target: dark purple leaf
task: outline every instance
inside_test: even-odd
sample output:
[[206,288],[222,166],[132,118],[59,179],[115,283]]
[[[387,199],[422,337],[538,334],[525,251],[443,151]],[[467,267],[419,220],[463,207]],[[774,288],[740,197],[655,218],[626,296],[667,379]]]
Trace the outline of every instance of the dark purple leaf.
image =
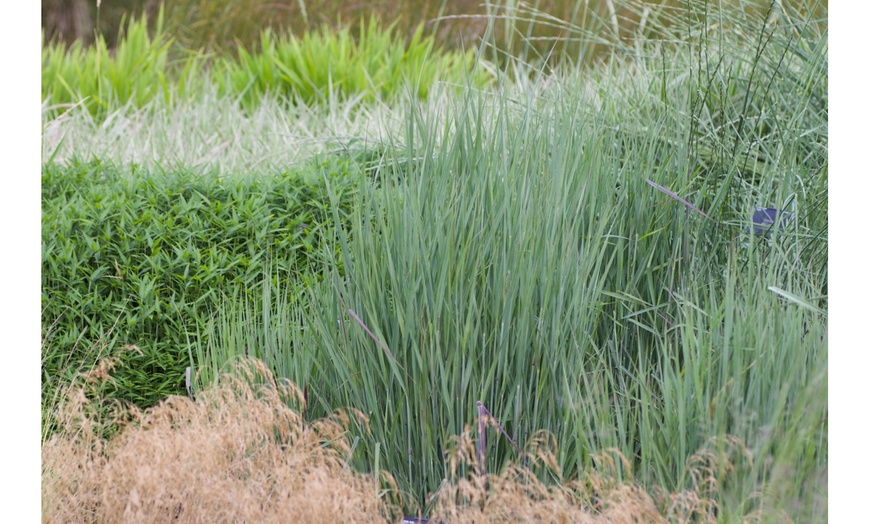
[[[757,234],[762,234],[766,235],[775,225],[780,229],[784,227],[791,218],[791,214],[787,212],[781,211],[775,208],[763,207],[757,207],[752,216],[752,222],[753,226],[752,233]],[[749,232],[748,227],[744,231]]]

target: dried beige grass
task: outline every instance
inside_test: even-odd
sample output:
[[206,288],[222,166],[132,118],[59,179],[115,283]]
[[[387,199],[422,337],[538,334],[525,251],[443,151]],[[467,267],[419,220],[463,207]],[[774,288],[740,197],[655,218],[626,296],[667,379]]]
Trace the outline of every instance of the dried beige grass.
[[[668,508],[668,516],[680,522],[696,522],[713,523],[717,521],[719,486],[718,478],[721,473],[733,473],[738,462],[742,460],[751,465],[753,460],[752,455],[741,440],[733,436],[726,436],[712,438],[688,459],[686,471],[690,480],[690,489],[676,493],[663,493],[659,495],[660,504]],[[768,517],[759,511],[753,518]],[[785,522],[780,518],[776,522]]]
[[[587,469],[576,478],[565,481],[556,459],[557,444],[552,434],[542,431],[533,436],[522,451],[518,462],[509,464],[498,474],[487,474],[480,462],[480,455],[469,425],[462,435],[452,438],[447,454],[448,476],[431,499],[434,508],[431,522],[461,523],[526,522],[578,523],[586,524],[609,523],[711,523],[717,521],[719,490],[718,477],[734,473],[739,464],[752,464],[753,456],[741,440],[733,436],[713,437],[687,461],[686,469],[690,482],[689,489],[674,494],[658,488],[650,494],[632,479],[631,464],[618,449],[604,449],[593,457],[594,469]],[[784,512],[771,508],[760,508],[745,516],[744,522],[792,522]],[[532,470],[548,472],[557,482],[546,484]],[[629,481],[620,481],[620,471]]]
[[[300,413],[288,407],[288,400],[304,407],[303,395],[292,383],[276,383],[268,369],[258,361],[243,361],[214,388],[199,392],[195,402],[185,397],[172,397],[145,412],[132,408],[114,410],[113,420],[122,424],[122,429],[110,439],[103,436],[104,422],[99,421],[86,382],[70,390],[57,415],[62,429],[43,445],[43,522],[263,522],[375,522],[391,518],[397,510],[378,496],[379,487],[372,477],[346,468],[344,458],[351,449],[346,435],[347,416],[363,417],[358,413],[348,411],[311,423],[304,422]],[[104,377],[105,365],[98,374]]]
[[625,467],[628,463],[617,450],[610,450],[596,457],[602,471],[587,471],[581,478],[549,485],[542,482],[529,468],[547,468],[556,478],[561,480],[561,473],[556,461],[556,442],[550,433],[542,431],[532,437],[523,452],[520,461],[526,464],[510,463],[498,474],[485,474],[479,463],[470,427],[463,434],[452,439],[448,455],[449,474],[432,500],[434,504],[432,521],[456,523],[512,522],[601,523],[654,523],[667,522],[658,510],[652,498],[638,484],[617,482],[615,464],[609,452],[620,458]]
[[[304,395],[293,383],[277,381],[264,363],[246,358],[221,377],[217,386],[198,392],[195,400],[175,396],[145,411],[101,398],[100,391],[117,362],[111,358],[102,360],[68,389],[52,420],[59,429],[43,446],[42,482],[44,522],[358,522],[397,521],[403,503],[393,477],[383,470],[378,483],[372,476],[353,471],[344,460],[353,450],[346,433],[353,417],[358,425],[367,425],[365,415],[355,410],[337,410],[332,416],[311,422],[303,421]],[[510,463],[497,474],[485,472],[471,426],[452,438],[447,452],[447,477],[430,499],[432,509],[429,521],[454,524],[493,522],[617,523],[716,522],[718,490],[717,473],[733,471],[737,462],[753,460],[742,441],[732,437],[713,439],[687,461],[690,489],[676,494],[654,489],[654,497],[632,480],[629,461],[616,449],[604,450],[594,457],[595,469],[588,469],[576,478],[564,480],[556,459],[557,444],[552,434],[542,431],[530,438],[516,463]],[[747,521],[790,521],[782,512],[758,511],[747,516]],[[538,475],[544,471],[556,481],[544,483]],[[494,419],[486,417],[485,424],[495,425]],[[620,471],[629,481],[620,481]]]

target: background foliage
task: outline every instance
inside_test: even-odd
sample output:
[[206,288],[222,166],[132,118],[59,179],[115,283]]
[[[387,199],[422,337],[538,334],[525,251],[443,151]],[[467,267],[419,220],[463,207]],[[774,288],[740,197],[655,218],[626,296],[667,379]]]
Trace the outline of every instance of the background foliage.
[[[757,13],[765,11],[761,3],[743,0],[707,3],[682,0],[595,0],[579,2],[564,0],[538,0],[531,2],[481,2],[477,0],[426,1],[422,0],[369,0],[358,2],[346,2],[338,0],[181,0],[165,3],[160,0],[119,0],[102,2],[98,13],[96,3],[83,0],[43,0],[43,26],[47,37],[57,36],[69,43],[76,38],[92,39],[92,27],[104,36],[110,47],[114,47],[123,18],[140,15],[144,10],[153,21],[161,4],[166,9],[169,32],[186,49],[201,49],[219,54],[234,51],[239,44],[247,49],[253,49],[260,43],[260,32],[267,27],[278,33],[286,31],[296,35],[325,26],[335,29],[347,23],[354,27],[374,16],[383,21],[395,22],[398,33],[409,40],[422,23],[426,31],[431,31],[439,45],[451,49],[474,48],[487,29],[487,14],[509,15],[492,28],[498,35],[498,48],[504,51],[517,51],[530,44],[539,53],[546,55],[553,44],[576,59],[579,51],[597,46],[609,47],[618,41],[629,42],[637,36],[666,36],[665,28],[678,24],[682,13],[692,12],[701,17],[705,9],[716,11],[718,4]],[[785,0],[785,6],[805,11],[808,18],[823,19],[827,10],[827,0],[812,2]],[[593,42],[568,41],[594,35]]]
[[435,47],[433,38],[418,31],[406,44],[394,34],[393,25],[383,28],[375,18],[361,25],[358,37],[352,37],[349,29],[313,31],[299,37],[289,34],[276,35],[268,28],[259,33],[260,46],[252,52],[240,46],[234,56],[220,56],[210,61],[203,54],[196,52],[170,57],[174,39],[164,31],[164,13],[162,9],[157,14],[153,30],[149,31],[147,17],[131,18],[117,47],[110,50],[101,34],[97,35],[95,43],[88,47],[77,41],[68,47],[56,41],[43,46],[42,96],[54,112],[65,111],[77,104],[83,104],[99,119],[107,117],[109,107],[129,104],[138,109],[159,96],[167,101],[185,100],[203,93],[205,86],[216,85],[219,96],[239,98],[250,111],[266,96],[291,103],[308,105],[347,100],[390,100],[405,94],[424,99],[437,80],[459,83],[470,79],[473,85],[480,87],[492,79],[484,69],[476,67],[473,52],[444,52]]

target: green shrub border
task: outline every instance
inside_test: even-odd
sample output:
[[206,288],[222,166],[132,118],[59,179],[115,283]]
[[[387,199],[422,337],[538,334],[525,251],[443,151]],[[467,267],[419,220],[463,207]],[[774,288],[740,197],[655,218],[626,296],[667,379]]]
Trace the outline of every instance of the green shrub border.
[[97,162],[76,162],[66,166],[44,165],[42,177],[42,266],[43,384],[44,404],[52,397],[51,393],[88,363],[90,349],[98,345],[120,358],[123,365],[117,371],[108,396],[146,407],[169,395],[183,393],[190,338],[198,333],[228,294],[244,292],[267,275],[277,286],[306,286],[320,278],[321,250],[333,233],[334,217],[346,217],[353,195],[365,174],[353,160],[335,157],[318,160],[300,170],[269,177],[240,176],[228,178],[184,172],[150,173]]

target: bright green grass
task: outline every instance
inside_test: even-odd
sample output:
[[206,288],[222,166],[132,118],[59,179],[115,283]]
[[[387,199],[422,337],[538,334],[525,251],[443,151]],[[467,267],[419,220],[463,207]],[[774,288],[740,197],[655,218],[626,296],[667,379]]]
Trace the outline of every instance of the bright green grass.
[[479,70],[474,71],[474,54],[470,51],[463,53],[443,52],[435,47],[433,37],[423,37],[422,24],[406,44],[395,35],[393,26],[383,28],[373,18],[369,23],[361,25],[359,37],[354,38],[347,27],[338,31],[325,30],[307,32],[301,37],[290,35],[276,36],[268,30],[262,33],[258,52],[252,53],[240,48],[237,59],[220,61],[213,76],[221,93],[240,97],[245,107],[255,107],[265,94],[309,104],[326,102],[332,99],[390,100],[408,92],[424,100],[437,80],[457,82],[471,78],[477,86],[484,86],[489,78]]
[[201,74],[193,72],[202,64],[196,57],[190,57],[185,64],[180,65],[179,82],[168,78],[170,71],[176,69],[169,64],[169,49],[171,41],[163,32],[162,10],[153,35],[149,35],[146,19],[131,19],[122,38],[118,42],[117,47],[111,52],[102,36],[98,36],[94,45],[85,48],[78,40],[68,49],[62,44],[55,43],[43,45],[42,56],[42,98],[58,109],[64,109],[79,103],[96,116],[105,116],[111,107],[128,103],[139,107],[158,97],[166,99],[185,94],[192,75],[201,78]]
[[[300,38],[290,34],[275,35],[270,29],[262,30],[259,49],[254,50],[238,49],[236,56],[206,56],[195,50],[179,50],[173,47],[173,39],[164,31],[162,8],[153,32],[149,34],[146,18],[131,19],[116,48],[110,51],[102,36],[98,34],[94,46],[84,47],[79,41],[68,49],[62,44],[51,43],[43,46],[42,97],[54,115],[76,105],[82,105],[101,122],[109,118],[113,109],[127,104],[139,109],[157,98],[169,102],[196,99],[214,85],[222,97],[237,99],[249,110],[255,110],[262,99],[268,97],[293,104],[323,104],[331,101],[390,100],[409,93],[424,100],[437,81],[459,83],[468,80],[478,86],[485,86],[492,78],[483,65],[476,66],[473,52],[444,51],[436,47],[432,36],[425,36],[421,29],[406,43],[391,27],[383,27],[373,19],[363,26],[357,38],[352,37],[349,30],[308,32]],[[170,60],[170,50],[180,58]]]

